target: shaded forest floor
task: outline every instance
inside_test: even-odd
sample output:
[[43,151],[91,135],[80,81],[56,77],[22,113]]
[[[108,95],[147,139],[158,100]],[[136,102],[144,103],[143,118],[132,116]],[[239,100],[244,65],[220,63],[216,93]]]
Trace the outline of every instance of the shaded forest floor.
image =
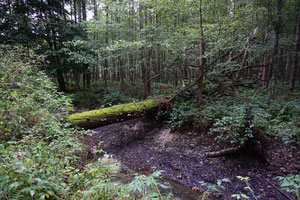
[[[279,188],[278,181],[273,179],[277,176],[284,176],[291,173],[295,174],[299,174],[299,169],[300,151],[290,146],[284,145],[280,138],[276,139],[269,139],[266,145],[268,152],[266,156],[266,161],[256,154],[238,154],[215,158],[206,158],[204,154],[208,151],[218,150],[222,149],[209,134],[201,133],[194,131],[174,132],[167,126],[154,121],[142,119],[135,119],[128,121],[114,124],[94,129],[92,134],[82,139],[82,141],[89,150],[89,158],[93,159],[92,149],[98,146],[118,160],[126,167],[140,173],[148,174],[156,170],[164,170],[163,174],[166,178],[177,181],[195,191],[205,191],[207,188],[198,182],[203,181],[209,184],[216,184],[218,179],[228,178],[232,181],[223,186],[227,188],[220,194],[215,193],[215,198],[220,199],[232,199],[231,195],[243,193],[248,195],[252,199],[251,194],[243,188],[247,185],[235,176],[250,177],[250,185],[259,199],[272,200],[288,199],[275,189],[275,186]],[[195,194],[191,194],[190,199],[198,199]]]

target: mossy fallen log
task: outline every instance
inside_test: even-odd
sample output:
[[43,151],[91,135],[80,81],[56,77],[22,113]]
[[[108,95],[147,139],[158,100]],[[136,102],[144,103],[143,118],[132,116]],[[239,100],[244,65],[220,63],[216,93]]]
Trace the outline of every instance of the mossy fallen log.
[[72,114],[67,117],[68,121],[74,126],[76,126],[87,129],[95,128],[101,126],[129,119],[149,113],[153,113],[156,110],[167,101],[164,97],[159,99],[151,99],[143,101],[125,104],[117,105],[111,107],[95,110],[80,113]]

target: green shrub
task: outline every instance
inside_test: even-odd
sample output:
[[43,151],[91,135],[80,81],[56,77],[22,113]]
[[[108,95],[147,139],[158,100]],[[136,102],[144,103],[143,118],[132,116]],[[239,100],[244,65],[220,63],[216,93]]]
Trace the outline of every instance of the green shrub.
[[243,105],[239,105],[235,106],[227,107],[226,112],[227,111],[225,115],[220,118],[216,119],[214,125],[213,123],[213,128],[210,129],[210,133],[217,134],[216,138],[220,141],[223,142],[229,142],[233,144],[243,145],[248,139],[253,137],[252,132],[250,128],[246,126],[246,117],[245,106]]
[[[270,101],[264,90],[260,93],[254,90],[244,88],[239,90],[239,95],[235,96],[206,96],[203,104],[198,108],[190,100],[187,93],[176,99],[172,111],[168,112],[169,118],[168,122],[172,128],[178,128],[183,126],[188,123],[210,127],[212,122],[212,126],[209,130],[209,133],[213,134],[218,142],[240,145],[245,143],[249,139],[254,137],[252,130],[254,127],[264,133],[264,137],[281,137],[286,143],[290,143],[294,145],[300,145],[300,100],[298,95],[289,96],[288,100],[283,101],[279,99],[272,101]],[[246,105],[251,109],[251,120],[246,120],[247,115],[245,111]]]
[[79,159],[76,155],[76,151],[80,151],[80,146],[73,137],[64,137],[64,140],[55,140],[49,144],[42,140],[38,140],[35,138],[29,137],[19,142],[9,142],[6,146],[2,145],[0,147],[0,154],[2,161],[0,167],[0,199],[59,199],[62,197],[67,197],[73,194],[72,188],[70,188],[68,170],[71,166],[75,166]]
[[31,66],[28,62],[24,63],[16,59],[23,56],[22,51],[17,52],[13,51],[5,52],[1,51],[0,54],[0,131],[0,139],[3,140],[17,138],[19,139],[26,135],[32,135],[46,137],[50,138],[64,135],[66,134],[56,130],[60,124],[61,119],[69,111],[73,109],[69,99],[56,92],[56,89],[54,85],[47,77],[44,73],[40,72]]
[[[202,107],[201,115],[204,117],[204,120],[213,120],[214,122],[213,126],[210,130],[216,137],[216,139],[222,142],[228,142],[237,144],[241,144],[253,136],[250,127],[255,127],[265,131],[265,136],[282,137],[286,143],[292,143],[299,146],[300,140],[299,132],[300,126],[299,122],[300,120],[300,111],[299,113],[300,102],[299,98],[295,97],[289,101],[281,102],[277,100],[270,102],[268,96],[261,94],[257,94],[252,90],[242,89],[238,97],[220,97],[217,99],[208,99],[209,103],[205,103]],[[251,113],[253,120],[249,127],[245,127],[245,116],[244,105],[248,104],[251,109]]]
[[193,121],[193,117],[198,115],[196,114],[199,113],[199,109],[194,102],[193,102],[189,100],[184,97],[178,97],[174,102],[172,109],[173,110],[168,110],[165,112],[161,113],[161,114],[166,116],[167,120],[166,121],[170,126],[173,129],[179,129],[183,127],[188,124],[191,124]]

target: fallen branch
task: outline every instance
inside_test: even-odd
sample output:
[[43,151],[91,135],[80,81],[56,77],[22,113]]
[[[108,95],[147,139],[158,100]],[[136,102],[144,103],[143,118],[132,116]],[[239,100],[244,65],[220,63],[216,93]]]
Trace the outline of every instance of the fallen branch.
[[289,196],[289,195],[282,191],[274,185],[269,181],[266,179],[262,177],[261,178],[269,184],[271,185],[269,186],[271,186],[279,192],[289,200],[293,200],[295,199]]
[[254,40],[258,30],[258,28],[255,28],[251,36],[248,38],[247,39],[243,47],[238,54],[232,57],[231,60],[233,60],[240,57],[243,53],[244,51],[247,47],[250,42],[250,41]]
[[182,89],[177,93],[169,99],[167,100],[170,102],[174,100],[177,96],[181,94],[185,91],[189,89],[198,83],[203,76],[207,73],[212,65],[220,59],[221,59],[229,54],[230,53],[227,53],[217,58],[211,62],[205,71],[203,71],[203,72],[193,83]]
[[239,146],[238,147],[234,147],[228,148],[218,151],[213,152],[209,152],[205,153],[205,156],[209,158],[209,157],[213,158],[214,157],[219,157],[224,156],[230,154],[236,153],[243,147]]

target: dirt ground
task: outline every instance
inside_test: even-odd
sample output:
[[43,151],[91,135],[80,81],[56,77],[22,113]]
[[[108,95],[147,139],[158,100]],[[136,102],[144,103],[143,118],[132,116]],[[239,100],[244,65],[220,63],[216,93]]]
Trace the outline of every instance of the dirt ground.
[[[228,178],[232,181],[223,185],[227,188],[219,194],[215,194],[216,199],[235,199],[230,195],[243,193],[250,197],[250,199],[254,199],[249,191],[244,188],[246,184],[237,178],[237,176],[250,177],[249,184],[258,198],[264,200],[280,200],[289,199],[277,190],[279,187],[278,181],[273,179],[277,176],[284,176],[291,173],[295,174],[299,174],[299,164],[300,158],[299,149],[292,148],[288,149],[279,139],[273,139],[267,142],[268,155],[265,161],[260,156],[254,155],[237,154],[216,158],[206,158],[204,154],[209,151],[220,150],[219,144],[214,141],[212,136],[205,133],[199,133],[195,131],[190,131],[174,132],[166,125],[162,125],[158,122],[147,119],[136,119],[128,121],[114,124],[94,129],[92,135],[84,139],[84,143],[93,151],[99,144],[102,149],[123,163],[127,167],[137,172],[148,174],[156,170],[164,170],[163,174],[166,178],[180,183],[194,191],[205,191],[207,188],[199,183],[200,180],[210,184],[216,184],[218,179]],[[195,195],[189,199],[199,199]],[[290,193],[290,198],[294,198]]]

